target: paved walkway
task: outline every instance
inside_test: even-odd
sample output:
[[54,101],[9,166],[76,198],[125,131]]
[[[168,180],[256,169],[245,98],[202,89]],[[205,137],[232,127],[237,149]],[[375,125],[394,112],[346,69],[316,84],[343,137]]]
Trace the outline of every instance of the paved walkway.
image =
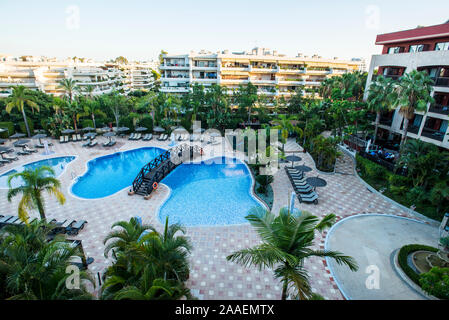
[[[103,256],[103,240],[114,222],[128,219],[136,215],[142,216],[144,222],[163,228],[155,212],[167,196],[169,190],[162,184],[148,202],[139,196],[128,196],[125,189],[105,199],[97,200],[82,200],[71,195],[68,190],[73,182],[72,175],[79,176],[84,174],[88,160],[101,156],[144,146],[153,146],[168,149],[169,141],[161,142],[154,139],[148,142],[140,141],[129,141],[118,138],[118,148],[108,149],[101,147],[90,149],[82,148],[80,143],[60,144],[54,141],[55,154],[48,156],[37,154],[22,157],[17,161],[0,168],[0,175],[21,164],[57,156],[70,155],[78,155],[77,159],[71,162],[60,178],[67,200],[65,206],[60,206],[54,199],[46,197],[46,210],[48,219],[86,219],[89,225],[75,238],[81,239],[87,255],[95,258],[95,262],[88,269],[96,275],[112,262]],[[187,235],[191,240],[194,248],[191,255],[191,272],[188,285],[200,299],[279,299],[281,295],[281,285],[274,279],[271,271],[258,271],[254,269],[248,269],[226,261],[225,257],[234,251],[261,243],[257,234],[248,224],[239,226],[207,227],[187,227]],[[354,175],[319,175],[329,183],[326,187],[317,189],[321,200],[317,206],[296,203],[296,207],[302,210],[307,210],[319,216],[329,213],[336,213],[339,219],[356,214],[367,213],[384,213],[407,216],[408,214],[367,189]],[[331,275],[324,259],[314,258],[306,262],[313,290],[328,299],[342,299],[343,297]],[[286,164],[281,164],[281,169],[275,175],[273,184],[274,196],[273,210],[277,213],[281,207],[287,205],[292,188],[283,168]],[[10,213],[15,215],[20,197],[15,198],[10,204],[6,198],[7,189],[0,189],[0,214]],[[224,147],[220,145],[213,146],[209,145],[205,146],[205,158],[223,155],[235,156],[227,142]],[[307,154],[301,153],[302,162],[315,169],[306,176],[318,176],[312,158]],[[341,163],[341,170],[351,171],[353,166],[352,158]],[[326,232],[317,235],[316,248],[323,248]],[[301,150],[294,141],[288,140],[288,150],[294,151]],[[37,211],[30,215],[37,218]]]
[[[329,265],[332,269],[340,287],[349,298],[363,300],[367,299],[380,300],[420,300],[426,298],[413,289],[398,276],[392,264],[392,253],[403,246],[409,244],[422,244],[436,247],[438,236],[438,228],[414,221],[390,216],[365,216],[361,215],[343,220],[332,230],[328,237],[327,249],[339,251],[355,258],[361,268],[356,272],[351,272],[345,267],[341,266],[330,260]],[[367,271],[367,266],[375,266],[379,271],[379,289],[368,289],[365,283],[368,277],[374,274],[372,270]]]

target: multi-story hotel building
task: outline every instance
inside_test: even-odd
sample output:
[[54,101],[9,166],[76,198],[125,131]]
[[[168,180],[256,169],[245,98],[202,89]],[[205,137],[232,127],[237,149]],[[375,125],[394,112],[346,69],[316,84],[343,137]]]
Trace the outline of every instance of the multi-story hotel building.
[[[449,23],[425,27],[419,27],[415,29],[378,35],[375,44],[383,46],[382,54],[372,56],[365,93],[366,100],[371,82],[379,75],[399,81],[401,76],[413,70],[426,70],[434,82],[432,94],[435,100],[435,104],[429,104],[426,112],[416,112],[414,117],[409,124],[408,133],[409,137],[429,142],[441,147],[449,148],[448,122],[449,118]],[[389,140],[398,141],[403,130],[403,118],[396,109],[382,115],[379,133],[381,137]]]
[[59,61],[52,59],[33,57],[23,57],[19,58],[9,57],[0,57],[0,97],[10,96],[13,86],[23,85],[32,90],[40,90],[46,93],[58,96],[64,94],[63,90],[59,87],[59,82],[64,79],[72,79],[78,84],[81,93],[89,86],[94,87],[93,95],[98,95],[118,91],[126,93],[133,90],[144,90],[150,87],[154,81],[151,67],[145,63],[133,63],[121,65],[111,63],[107,63],[88,61],[80,61],[77,59],[70,59]]
[[323,80],[333,76],[359,70],[363,71],[364,60],[354,59],[350,61],[344,61],[337,58],[331,59],[325,59],[316,55],[309,57],[299,54],[295,57],[289,57],[279,54],[275,51],[270,51],[264,48],[255,48],[251,52],[231,53],[224,51],[217,53],[204,52],[176,55],[167,54],[163,55],[163,62],[160,66],[161,76],[161,92],[186,93],[193,84],[197,83],[206,86],[217,84],[227,87],[230,93],[235,89],[250,82],[256,86],[259,94],[264,94],[268,96],[289,98],[297,88],[304,87],[306,93],[318,88]]

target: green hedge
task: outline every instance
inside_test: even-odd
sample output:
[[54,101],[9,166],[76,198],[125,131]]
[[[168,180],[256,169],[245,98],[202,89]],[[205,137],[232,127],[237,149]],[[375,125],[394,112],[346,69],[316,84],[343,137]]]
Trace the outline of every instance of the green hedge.
[[[34,129],[34,125],[33,121],[29,118],[27,116],[28,127],[29,125],[30,134],[33,135]],[[17,123],[19,124],[20,132],[26,134],[27,134],[26,126],[24,121]]]
[[[0,128],[4,128],[9,130],[9,135],[13,135],[15,132],[14,127],[14,123],[12,122],[0,122]],[[1,133],[0,136],[2,138],[8,138],[8,131]]]
[[93,127],[93,120],[89,119],[85,119],[83,120],[82,120],[80,124],[81,124],[81,128],[92,127]]
[[153,120],[151,116],[147,115],[143,116],[139,123],[139,125],[144,127],[148,128],[148,132],[152,132],[153,130]]
[[437,252],[439,250],[436,248],[424,245],[416,244],[411,244],[409,245],[403,246],[400,250],[398,254],[398,262],[401,268],[411,280],[419,286],[420,286],[420,281],[419,283],[420,275],[417,273],[408,265],[407,260],[408,256],[413,252],[423,250],[425,250],[433,252]]

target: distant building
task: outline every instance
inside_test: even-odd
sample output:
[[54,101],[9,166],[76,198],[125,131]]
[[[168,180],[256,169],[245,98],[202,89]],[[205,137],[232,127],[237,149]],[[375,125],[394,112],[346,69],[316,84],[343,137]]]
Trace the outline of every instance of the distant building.
[[287,98],[294,94],[295,90],[304,85],[305,92],[313,94],[314,90],[318,89],[322,81],[333,76],[362,70],[364,61],[344,61],[337,58],[331,59],[324,59],[317,55],[310,57],[299,54],[295,57],[289,57],[264,48],[256,48],[249,52],[233,52],[225,51],[214,53],[202,51],[198,53],[183,54],[179,55],[163,54],[163,62],[160,66],[161,78],[161,92],[184,93],[189,91],[192,84],[198,83],[207,87],[213,84],[218,84],[228,88],[230,94],[240,85],[244,85],[250,82],[258,88],[258,93],[273,97],[283,97]]
[[52,58],[28,56],[16,57],[5,55],[0,55],[0,97],[5,97],[10,95],[12,91],[11,87],[22,85],[32,90],[39,90],[57,96],[64,94],[63,90],[58,88],[60,80],[67,79],[72,79],[76,81],[82,92],[89,86],[94,87],[93,95],[98,95],[118,91],[125,93],[135,90],[145,90],[151,87],[154,81],[152,71],[155,63],[135,62],[121,65],[113,63],[95,62],[89,59],[75,58],[63,60],[59,60]]
[[[429,142],[441,147],[449,148],[448,122],[449,118],[449,23],[378,35],[375,44],[383,46],[382,54],[372,56],[365,93],[367,99],[369,86],[378,74],[394,80],[399,80],[401,76],[413,70],[426,71],[430,75],[434,82],[432,94],[435,100],[435,104],[429,104],[426,112],[417,112],[409,124],[408,133],[409,137]],[[379,137],[398,142],[403,131],[403,117],[399,114],[397,109],[382,115],[379,133]]]

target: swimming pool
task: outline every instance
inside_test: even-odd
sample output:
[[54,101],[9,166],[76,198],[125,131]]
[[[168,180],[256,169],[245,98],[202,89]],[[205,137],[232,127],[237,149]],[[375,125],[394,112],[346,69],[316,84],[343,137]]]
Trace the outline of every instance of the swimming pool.
[[78,178],[71,188],[71,192],[78,197],[88,199],[95,199],[109,196],[127,187],[131,186],[133,181],[143,166],[166,150],[154,147],[145,147],[100,157],[90,160],[87,164],[87,172],[82,176]]
[[163,223],[168,215],[171,223],[178,222],[185,226],[224,225],[242,224],[249,222],[244,218],[252,207],[264,207],[251,193],[253,179],[247,166],[239,160],[221,157],[212,159],[198,164],[181,164],[161,181],[172,189],[169,197],[159,210],[159,219]]
[[[32,170],[42,166],[48,166],[52,168],[55,172],[56,177],[60,176],[69,163],[76,158],[73,156],[66,156],[62,157],[57,157],[38,161],[26,164],[9,171],[0,175],[0,188],[8,188],[7,180],[9,175],[19,172],[22,172],[27,169],[31,169]],[[21,185],[22,179],[18,178],[14,178],[11,182],[12,187],[17,187]]]

